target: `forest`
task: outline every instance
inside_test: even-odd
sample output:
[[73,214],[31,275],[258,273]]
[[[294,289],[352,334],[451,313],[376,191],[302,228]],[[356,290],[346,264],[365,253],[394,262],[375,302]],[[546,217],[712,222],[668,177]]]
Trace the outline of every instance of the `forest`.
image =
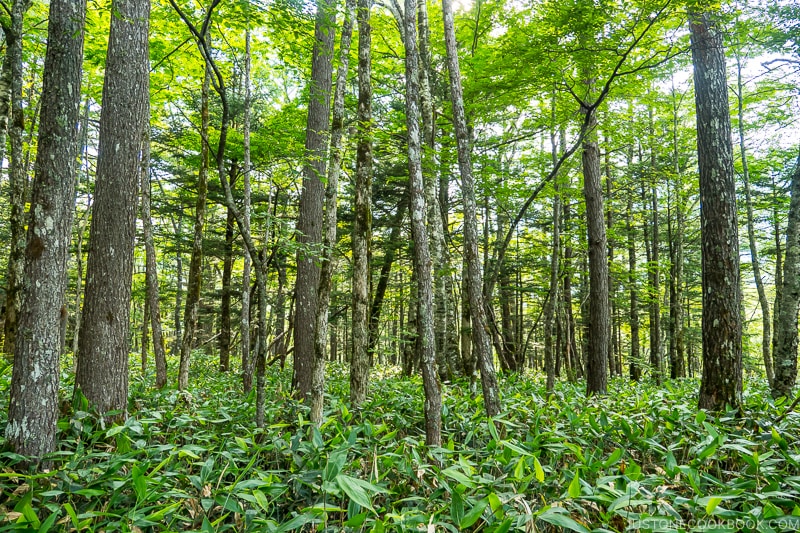
[[800,289],[800,5],[789,0],[202,0],[0,0],[0,305],[0,531],[530,532],[800,531],[800,398],[796,391]]

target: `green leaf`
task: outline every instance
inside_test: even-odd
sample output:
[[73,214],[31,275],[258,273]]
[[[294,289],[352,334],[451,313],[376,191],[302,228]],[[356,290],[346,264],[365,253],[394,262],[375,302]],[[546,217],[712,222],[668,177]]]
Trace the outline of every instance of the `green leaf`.
[[280,525],[275,531],[275,533],[281,533],[295,530],[299,530],[305,525],[314,521],[314,517],[308,513],[304,513],[295,517],[287,522]]
[[620,459],[622,455],[622,449],[616,448],[606,460],[602,465],[604,469],[606,469],[617,463]]
[[335,479],[337,484],[350,499],[363,507],[374,511],[369,495],[361,485],[358,479],[342,474],[338,474]]
[[579,472],[577,470],[573,478],[573,479],[568,488],[568,493],[571,498],[577,498],[581,496],[581,489]]
[[489,504],[488,498],[483,498],[477,502],[469,512],[464,516],[459,525],[460,529],[465,529],[470,527],[477,522],[477,521],[481,516],[486,508]]
[[722,498],[718,497],[711,497],[706,505],[705,510],[708,515],[712,514],[722,500]]
[[59,515],[57,511],[51,513],[48,517],[41,525],[37,533],[47,533],[54,524]]
[[441,472],[441,473],[450,478],[470,488],[475,487],[475,483],[455,466],[451,466]]
[[451,519],[454,524],[460,524],[464,516],[464,504],[462,496],[456,491],[454,491],[451,496],[450,513]]
[[535,477],[540,483],[544,482],[545,474],[541,464],[538,459],[539,458],[534,457],[534,463]]
[[134,490],[137,498],[137,503],[141,503],[146,499],[147,477],[143,473],[142,469],[138,464],[133,466],[132,471],[132,478],[134,486]]
[[560,508],[554,508],[550,507],[537,517],[542,520],[552,525],[564,528],[580,533],[589,533],[589,530],[584,526],[567,515],[565,510],[556,511]]

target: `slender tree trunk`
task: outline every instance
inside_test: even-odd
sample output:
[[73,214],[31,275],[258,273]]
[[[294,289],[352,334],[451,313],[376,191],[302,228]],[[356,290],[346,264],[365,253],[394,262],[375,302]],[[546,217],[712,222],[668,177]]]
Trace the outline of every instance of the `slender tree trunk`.
[[151,201],[149,163],[150,155],[149,119],[145,125],[146,131],[143,144],[141,180],[142,215],[146,262],[146,297],[149,304],[149,313],[152,332],[153,347],[156,370],[156,388],[162,388],[166,385],[167,377],[167,369],[166,356],[161,323],[160,294],[158,277],[156,252],[153,240],[153,231],[151,215]]
[[800,304],[800,156],[791,179],[791,197],[786,234],[786,246],[783,275],[783,282],[780,293],[780,300],[776,303],[775,324],[776,328],[773,348],[774,364],[774,378],[771,390],[774,398],[784,397],[789,398],[796,383],[797,374],[798,324],[798,312]]
[[[183,293],[183,255],[179,249],[175,257],[176,282],[175,303],[173,311],[174,337],[172,349],[172,354],[179,354],[182,341],[182,326],[181,313]],[[181,207],[178,213],[178,218],[174,225],[176,234],[176,241],[180,242],[182,236],[183,216],[183,208]]]
[[671,293],[670,304],[671,352],[670,359],[675,362],[675,374],[673,378],[686,376],[685,351],[684,345],[683,272],[683,265],[685,195],[683,191],[683,181],[680,163],[678,137],[678,102],[673,90],[673,149],[674,171],[674,193],[675,229],[670,236],[670,281]]
[[[232,212],[228,209],[226,215],[225,236],[222,281],[222,290],[220,306],[220,312],[219,353],[219,372],[227,372],[230,368],[231,330],[231,307],[233,258],[234,230],[235,221]],[[232,163],[229,174],[229,182],[232,189],[235,184],[235,175],[237,166]]]
[[648,273],[650,281],[649,307],[650,321],[650,362],[657,385],[662,383],[663,377],[661,331],[660,284],[659,241],[660,237],[658,207],[658,193],[654,175],[657,171],[657,161],[654,144],[656,141],[654,132],[653,111],[649,109],[650,165],[651,180],[650,193],[651,210],[650,212],[652,233],[650,259],[648,265]]
[[150,0],[113,0],[112,10],[117,16],[112,16],[106,65],[100,128],[95,196],[90,233],[91,247],[87,262],[87,278],[75,386],[101,414],[111,411],[121,411],[117,418],[124,419],[127,408],[131,288],[137,201],[141,172],[141,153],[143,130],[149,119],[149,52],[148,41]]
[[372,156],[372,103],[371,70],[371,28],[370,17],[372,0],[358,0],[357,16],[359,37],[358,92],[358,133],[354,212],[355,217],[352,240],[353,256],[353,356],[350,369],[350,400],[353,408],[359,408],[366,399],[368,390],[370,357],[368,352],[369,342],[370,253],[371,245],[371,192],[373,167]]
[[[243,126],[243,173],[242,224],[249,233],[251,229],[251,109],[252,105],[251,84],[251,33],[248,26],[245,37],[245,57],[244,74],[245,96]],[[252,387],[252,374],[249,370],[250,366],[250,326],[251,322],[250,293],[252,263],[249,251],[245,246],[243,253],[243,264],[241,294],[241,319],[240,326],[242,373],[242,383],[244,392],[249,392]]]
[[192,251],[187,282],[187,289],[183,320],[183,332],[180,348],[180,362],[178,380],[178,388],[183,391],[188,387],[190,360],[196,334],[202,279],[201,270],[203,258],[203,234],[205,223],[208,186],[209,156],[208,136],[210,127],[209,106],[209,96],[211,76],[210,68],[206,66],[201,96],[201,166],[198,176]]
[[464,213],[464,253],[466,260],[469,280],[468,287],[471,316],[472,333],[475,344],[477,361],[480,369],[486,414],[491,418],[500,412],[500,399],[488,329],[483,291],[483,281],[482,270],[478,253],[478,238],[474,180],[473,176],[468,132],[463,101],[463,95],[453,15],[452,0],[444,0],[442,4],[447,62],[449,71],[453,114],[458,151],[458,156],[462,185],[462,197]]
[[351,46],[353,23],[355,18],[356,0],[348,0],[342,28],[339,61],[337,72],[334,99],[330,149],[330,163],[326,188],[322,256],[315,335],[315,359],[311,393],[311,410],[310,417],[312,422],[319,425],[322,421],[323,415],[325,359],[328,331],[328,319],[334,267],[333,250],[337,241],[337,207],[338,185],[342,165],[345,110],[344,102],[349,64],[349,55]]
[[728,405],[737,409],[742,403],[742,330],[740,306],[741,299],[737,219],[733,160],[725,58],[721,31],[711,20],[711,13],[689,13],[697,115],[697,137],[700,180],[701,207],[703,314],[702,328],[703,348],[703,372],[698,405],[701,409],[722,410]]
[[[613,240],[609,238],[607,242],[607,261],[609,265],[608,272],[609,301],[610,309],[608,361],[607,362],[609,377],[613,377],[616,367],[614,356],[616,352],[616,337],[614,334],[614,324],[615,308],[613,295],[615,288],[610,266],[613,262],[614,254]],[[606,205],[606,234],[611,235],[613,231],[613,207],[611,204],[613,179],[611,173],[611,166],[609,152],[607,149],[604,153],[604,160],[603,164],[605,176],[605,181],[606,197],[608,201]],[[604,137],[604,143],[608,145],[608,140]]]
[[441,415],[442,405],[441,390],[436,370],[435,335],[433,324],[433,285],[431,269],[431,259],[428,247],[428,236],[425,226],[427,212],[421,161],[421,147],[419,121],[419,61],[417,49],[416,12],[416,0],[405,0],[405,34],[406,120],[408,135],[408,157],[412,236],[414,243],[414,269],[417,285],[417,353],[422,367],[423,387],[425,396],[424,413],[426,432],[426,443],[430,446],[442,446],[441,427]]
[[[58,409],[60,328],[67,285],[67,265],[74,207],[75,159],[77,152],[77,125],[79,114],[81,74],[86,3],[80,0],[51,0],[49,12],[48,47],[44,65],[41,120],[38,137],[38,154],[31,202],[32,209],[26,254],[24,298],[19,318],[19,341],[16,345],[10,392],[8,422],[4,433],[14,453],[39,458],[55,450],[57,429]],[[66,86],[74,87],[72,91],[61,90]]]
[[[550,266],[550,285],[548,298],[544,312],[544,352],[546,379],[546,389],[548,393],[552,393],[554,388],[556,373],[555,355],[558,345],[554,342],[556,313],[560,296],[559,294],[560,268],[559,260],[561,251],[560,246],[561,237],[560,233],[561,203],[559,183],[557,177],[553,182],[554,186],[552,216],[553,223],[552,238],[552,247]],[[557,164],[558,158],[558,149],[555,125],[555,95],[552,100],[551,131],[550,137],[552,149],[552,158],[553,164]]]
[[638,290],[636,278],[636,260],[637,256],[635,242],[632,220],[633,210],[633,204],[632,199],[629,194],[627,205],[626,218],[627,241],[628,247],[628,260],[629,266],[628,277],[630,300],[629,318],[630,332],[630,378],[634,381],[641,380],[640,354],[638,300]]
[[6,311],[4,325],[4,353],[15,354],[18,314],[21,304],[21,288],[24,281],[23,273],[25,265],[26,231],[25,208],[28,185],[28,176],[23,155],[24,113],[22,97],[23,71],[23,22],[24,14],[30,4],[30,0],[14,0],[11,9],[11,28],[4,28],[6,36],[6,60],[10,63],[11,99],[11,125],[9,132],[11,149],[9,161],[10,247],[6,276]]
[[318,0],[316,17],[305,147],[306,157],[303,173],[303,187],[301,193],[297,226],[299,246],[297,254],[297,267],[295,291],[296,304],[294,338],[294,362],[292,386],[298,399],[306,400],[312,392],[315,360],[315,331],[320,273],[318,248],[322,241],[322,218],[325,192],[321,177],[326,175],[328,145],[329,121],[335,17],[335,5],[332,0]]
[[762,356],[769,386],[773,386],[774,374],[771,353],[771,334],[772,330],[770,308],[763,282],[755,233],[755,227],[748,161],[746,151],[744,126],[745,122],[744,111],[744,101],[741,57],[737,51],[736,55],[737,75],[737,90],[738,132],[742,174],[745,196],[748,238],[752,268],[762,315]]
[[379,323],[386,292],[388,288],[392,267],[395,260],[396,251],[401,241],[401,236],[402,224],[408,204],[408,196],[404,194],[398,205],[393,221],[389,240],[387,244],[375,293],[371,306],[370,313],[369,336],[369,353],[374,353],[377,346]]

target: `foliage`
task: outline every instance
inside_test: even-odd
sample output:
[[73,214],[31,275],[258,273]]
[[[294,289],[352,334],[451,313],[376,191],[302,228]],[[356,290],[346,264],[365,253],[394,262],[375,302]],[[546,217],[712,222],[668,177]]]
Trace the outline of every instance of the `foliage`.
[[[548,401],[541,375],[504,377],[505,411],[491,423],[482,416],[479,398],[470,398],[464,382],[445,389],[444,448],[425,449],[420,380],[399,378],[391,368],[379,369],[376,391],[361,412],[350,412],[345,402],[348,377],[341,367],[331,367],[327,419],[318,430],[308,423],[306,409],[287,396],[289,374],[268,372],[267,428],[261,433],[252,430],[253,400],[235,393],[238,383],[233,374],[218,374],[214,365],[196,357],[194,387],[185,396],[174,390],[151,391],[152,376],[135,376],[128,420],[107,428],[76,401],[59,420],[60,449],[51,456],[52,468],[39,474],[18,470],[22,457],[7,452],[0,455],[0,531],[403,531],[419,528],[440,531],[702,531],[793,531],[800,527],[800,453],[796,436],[800,433],[800,416],[791,414],[775,426],[771,424],[786,407],[770,403],[761,384],[751,384],[742,417],[732,412],[713,416],[693,409],[697,383],[692,380],[671,381],[663,388],[617,380],[608,398],[586,400],[579,385],[561,384]],[[2,369],[0,388],[7,389],[11,368]]]

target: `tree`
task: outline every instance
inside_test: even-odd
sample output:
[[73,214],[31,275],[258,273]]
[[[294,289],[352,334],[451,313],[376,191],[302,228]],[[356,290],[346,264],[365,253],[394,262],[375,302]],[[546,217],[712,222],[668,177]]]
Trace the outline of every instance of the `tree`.
[[295,291],[296,304],[294,338],[294,361],[292,385],[298,398],[305,400],[310,396],[312,390],[315,360],[314,351],[315,331],[320,273],[319,260],[319,249],[322,239],[322,219],[325,189],[321,177],[326,175],[332,69],[335,17],[335,7],[331,0],[318,0],[315,31],[305,143],[306,157],[303,168],[303,181],[297,225],[298,240],[301,245],[297,253],[297,269]]
[[423,386],[425,396],[424,411],[426,434],[426,443],[430,446],[441,446],[441,413],[442,407],[441,390],[436,369],[435,336],[433,325],[433,283],[431,269],[431,259],[428,244],[428,236],[425,226],[427,216],[421,160],[421,154],[419,96],[419,58],[417,48],[416,13],[416,0],[405,0],[403,33],[406,52],[405,65],[406,91],[405,95],[409,178],[411,223],[412,237],[414,244],[414,269],[417,285],[417,333],[416,352],[422,368]]
[[[167,381],[167,366],[165,348],[162,331],[160,297],[156,251],[153,239],[153,227],[151,215],[151,187],[149,162],[150,156],[149,118],[149,112],[144,127],[147,130],[143,136],[142,164],[141,177],[141,191],[143,234],[146,259],[146,297],[149,310],[156,370],[156,387],[163,388]],[[144,330],[147,331],[147,325],[145,321]],[[143,350],[148,349],[144,345]]]
[[347,0],[345,16],[342,28],[340,47],[340,54],[335,87],[330,149],[330,162],[326,190],[322,257],[315,334],[315,359],[311,395],[311,421],[317,424],[321,424],[324,398],[325,359],[328,331],[328,318],[334,266],[333,253],[337,238],[337,210],[338,184],[342,165],[345,110],[345,97],[353,24],[356,8],[356,0]]
[[789,398],[796,382],[797,372],[798,320],[798,312],[800,304],[800,156],[791,177],[791,200],[788,217],[788,226],[786,232],[786,245],[782,281],[776,306],[775,333],[773,349],[774,371],[774,378],[771,388],[772,396],[776,398],[783,397]]
[[51,0],[49,13],[48,44],[44,68],[38,154],[31,203],[31,217],[26,248],[25,283],[23,290],[23,303],[19,319],[20,341],[16,344],[6,437],[16,453],[40,458],[55,449],[58,412],[60,326],[65,311],[64,303],[67,286],[67,264],[74,206],[75,167],[74,160],[77,150],[79,108],[86,1]]
[[474,179],[472,171],[469,137],[463,99],[463,95],[451,0],[443,0],[442,9],[454,124],[457,143],[458,160],[462,185],[462,196],[464,216],[464,253],[467,269],[469,301],[471,317],[471,329],[476,350],[475,356],[480,369],[485,408],[487,416],[492,417],[500,412],[500,400],[493,360],[492,348],[489,335],[483,291],[483,278],[478,251],[478,237]]
[[372,99],[371,74],[371,31],[370,16],[372,0],[359,0],[357,12],[359,42],[358,51],[358,106],[357,121],[358,133],[356,167],[354,212],[355,218],[352,237],[353,259],[353,354],[350,370],[350,399],[353,407],[357,409],[366,399],[368,390],[370,359],[369,349],[369,316],[371,235],[372,229],[371,196],[373,166],[372,147]]
[[126,412],[128,387],[129,322],[136,213],[144,125],[147,121],[149,92],[149,54],[148,41],[150,0],[115,0],[111,7],[114,15],[111,20],[100,123],[100,140],[87,270],[87,276],[75,386],[102,415],[111,410]]
[[740,308],[741,300],[737,217],[730,118],[728,101],[725,57],[720,23],[715,13],[691,11],[689,15],[692,57],[694,67],[695,101],[697,113],[697,147],[700,178],[703,306],[702,319],[703,369],[698,406],[703,409],[722,410],[728,405],[737,409],[741,404],[742,384],[742,332]]

